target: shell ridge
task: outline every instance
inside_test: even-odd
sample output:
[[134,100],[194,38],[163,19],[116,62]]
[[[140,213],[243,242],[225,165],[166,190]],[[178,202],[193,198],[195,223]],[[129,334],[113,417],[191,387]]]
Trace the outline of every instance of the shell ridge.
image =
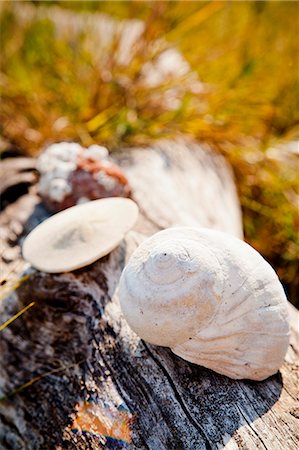
[[198,344],[201,341],[203,344],[202,349],[206,345],[215,341],[218,341],[230,339],[239,336],[250,335],[257,336],[255,335],[265,336],[282,337],[286,336],[286,334],[282,332],[283,333],[272,333],[268,332],[245,331],[247,332],[241,331],[239,331],[234,333],[221,335],[217,335],[213,337],[200,336],[200,333],[196,334],[194,337],[183,343],[177,345],[172,348],[176,348],[185,345],[189,343],[193,340],[197,340]]
[[[225,290],[224,275],[224,271],[222,265],[218,256],[214,249],[211,249],[208,244],[209,244],[207,237],[203,237],[203,239],[198,238],[194,238],[194,240],[200,244],[202,246],[206,246],[213,255],[217,261],[222,273],[222,290],[219,296],[221,298],[223,295]],[[210,318],[205,324],[203,328],[199,331],[197,330],[194,334],[189,337],[189,340],[192,340],[197,337],[197,336],[203,329],[207,328],[218,315],[221,308],[221,302],[218,302],[218,303],[213,314]],[[189,229],[198,231],[197,230],[197,229],[192,227],[188,227]],[[183,230],[184,230],[184,227],[179,227]],[[177,345],[182,345],[183,343],[179,344]]]

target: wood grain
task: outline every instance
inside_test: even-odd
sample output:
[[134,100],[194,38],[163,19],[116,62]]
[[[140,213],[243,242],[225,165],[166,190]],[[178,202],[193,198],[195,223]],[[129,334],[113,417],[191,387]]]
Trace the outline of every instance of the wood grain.
[[[263,382],[235,381],[185,361],[174,355],[169,349],[150,345],[142,341],[130,330],[121,313],[118,301],[117,286],[121,272],[131,253],[144,238],[161,228],[178,224],[190,224],[218,228],[241,237],[242,233],[240,210],[231,172],[223,158],[197,145],[181,141],[161,143],[150,149],[133,149],[115,154],[114,158],[125,170],[133,189],[133,196],[141,210],[140,218],[135,228],[115,251],[90,266],[71,273],[50,275],[27,268],[28,279],[1,303],[1,323],[33,300],[35,305],[0,334],[0,392],[5,397],[0,403],[0,449],[7,449],[169,449],[227,449],[265,449],[274,450],[297,449],[299,440],[297,391],[298,387],[298,313],[291,308],[293,325],[290,345],[285,364],[277,374]],[[32,191],[7,207],[0,216],[0,228],[4,253],[15,248],[16,254],[12,262],[4,258],[3,266],[6,271],[19,261],[19,267],[15,273],[26,268],[20,256],[19,245],[26,234],[49,214],[40,203],[33,186]],[[15,232],[9,231],[11,223]]]

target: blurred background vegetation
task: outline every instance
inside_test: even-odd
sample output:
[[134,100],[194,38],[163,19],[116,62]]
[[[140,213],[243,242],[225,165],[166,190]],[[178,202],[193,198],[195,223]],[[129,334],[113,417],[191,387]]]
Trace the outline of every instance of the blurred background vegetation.
[[187,133],[225,155],[233,166],[243,212],[245,237],[275,268],[284,284],[293,303],[299,306],[299,234],[299,189],[298,34],[299,2],[181,1],[168,2],[105,1],[63,2],[55,1],[1,2],[1,68],[0,77],[1,99],[1,150],[4,156],[8,150],[23,154],[36,154],[44,145],[61,140],[74,140],[86,145],[103,142],[112,151],[121,147],[147,144],[158,139]]

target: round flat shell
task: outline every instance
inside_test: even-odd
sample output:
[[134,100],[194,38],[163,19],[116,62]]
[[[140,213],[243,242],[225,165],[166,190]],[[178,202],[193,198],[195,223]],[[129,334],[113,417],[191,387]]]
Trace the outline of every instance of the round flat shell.
[[117,247],[125,235],[134,225],[138,216],[138,207],[132,200],[123,198],[108,198],[93,201],[72,207],[54,215],[36,227],[25,239],[22,250],[24,259],[30,262],[32,266],[44,272],[57,273],[71,271],[85,266],[108,254]]

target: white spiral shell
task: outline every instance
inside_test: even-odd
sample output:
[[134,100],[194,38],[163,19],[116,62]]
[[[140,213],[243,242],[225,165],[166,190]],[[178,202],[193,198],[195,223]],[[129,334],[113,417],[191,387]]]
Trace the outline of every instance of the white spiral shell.
[[123,272],[120,280],[119,293],[122,311],[131,328],[143,339],[153,344],[171,347],[173,352],[184,359],[211,369],[235,379],[246,379],[262,380],[275,373],[282,363],[287,350],[289,339],[289,323],[286,297],[282,287],[274,271],[258,252],[242,241],[230,235],[217,231],[201,228],[180,227],[163,230],[146,240],[137,248]]

